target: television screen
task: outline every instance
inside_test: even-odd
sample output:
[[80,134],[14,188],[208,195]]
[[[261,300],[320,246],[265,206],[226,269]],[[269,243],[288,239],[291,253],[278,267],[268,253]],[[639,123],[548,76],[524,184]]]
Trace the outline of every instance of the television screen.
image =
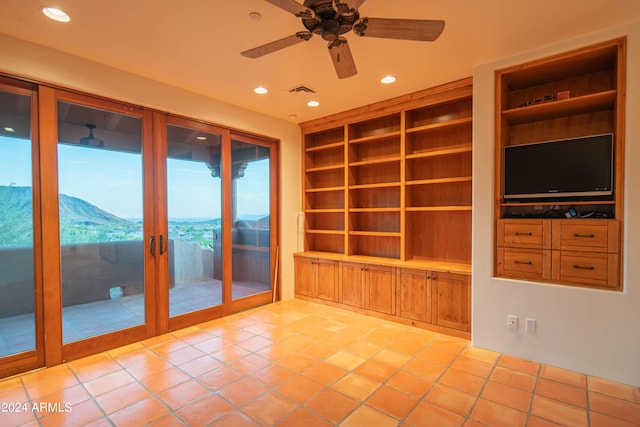
[[504,200],[567,197],[604,196],[613,195],[613,134],[605,134],[585,137],[505,147],[503,159],[504,163]]

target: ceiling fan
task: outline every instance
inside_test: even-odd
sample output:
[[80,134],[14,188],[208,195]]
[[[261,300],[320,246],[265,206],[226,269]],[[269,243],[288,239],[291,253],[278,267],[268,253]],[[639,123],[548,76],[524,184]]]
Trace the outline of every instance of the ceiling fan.
[[95,137],[93,133],[93,131],[96,127],[96,125],[92,124],[86,124],[86,126],[89,130],[89,135],[85,137],[81,137],[79,141],[81,145],[83,145],[98,147],[104,147],[104,141],[101,139]]
[[257,58],[311,39],[314,33],[319,35],[328,42],[328,49],[339,79],[350,77],[357,73],[356,66],[347,41],[342,35],[351,30],[360,36],[423,41],[435,41],[443,31],[445,22],[440,20],[395,19],[385,18],[360,18],[358,9],[365,0],[306,0],[301,4],[294,0],[264,0],[269,3],[282,9],[300,18],[307,31],[300,31],[293,35],[241,52],[243,56],[250,58]]

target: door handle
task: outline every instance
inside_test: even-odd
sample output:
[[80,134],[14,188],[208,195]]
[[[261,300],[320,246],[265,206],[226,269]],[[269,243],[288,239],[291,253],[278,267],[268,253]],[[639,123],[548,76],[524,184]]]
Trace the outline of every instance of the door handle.
[[149,242],[149,248],[151,255],[155,257],[155,236],[151,236]]
[[163,235],[160,235],[160,255],[161,255],[167,252],[166,244],[165,242],[166,240]]

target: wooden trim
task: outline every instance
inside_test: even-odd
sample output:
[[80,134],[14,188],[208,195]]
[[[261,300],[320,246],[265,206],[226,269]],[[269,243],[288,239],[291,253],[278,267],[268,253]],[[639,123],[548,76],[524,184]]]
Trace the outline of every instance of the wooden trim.
[[11,355],[0,357],[0,378],[44,366],[44,355],[43,302],[42,235],[42,227],[40,189],[41,176],[40,178],[39,126],[38,122],[39,110],[38,98],[35,85],[0,77],[0,91],[7,93],[29,97],[30,103],[31,158],[32,182],[33,242],[33,279],[35,331],[35,349]]
[[168,331],[174,331],[208,321],[210,321],[224,316],[224,309],[223,305],[219,305],[192,312],[183,314],[169,318],[167,311],[168,325]]
[[233,218],[232,205],[233,190],[232,185],[232,152],[231,148],[232,136],[231,131],[223,131],[221,141],[221,171],[222,187],[221,191],[222,203],[222,271],[223,314],[227,315],[232,313],[232,262],[233,257],[232,250],[232,222]]
[[145,294],[146,320],[149,336],[169,332],[169,301],[168,292],[169,270],[168,254],[161,256],[156,250],[156,257],[152,256],[148,246],[152,237],[155,236],[157,242],[160,235],[165,236],[168,240],[166,175],[167,171],[166,163],[167,149],[166,138],[167,134],[165,116],[154,111],[150,121],[152,125],[144,128],[151,128],[151,135],[143,134],[144,192],[145,257]]
[[305,122],[299,124],[304,133],[316,132],[321,130],[339,126],[356,121],[363,121],[380,116],[399,112],[405,109],[427,106],[450,101],[459,98],[471,97],[472,93],[472,77],[468,77],[456,81],[378,102],[321,118]]
[[56,92],[53,88],[43,86],[39,90],[40,145],[41,171],[41,192],[42,208],[41,213],[43,230],[47,231],[42,235],[43,265],[44,332],[46,337],[44,349],[46,366],[52,366],[63,362],[62,347],[62,300],[60,283],[61,279],[60,253],[59,216],[57,151],[58,137]]
[[34,299],[36,336],[37,366],[43,366],[45,361],[44,354],[45,345],[44,312],[43,249],[43,219],[41,215],[42,209],[42,199],[41,201],[42,187],[41,168],[39,123],[38,119],[39,113],[38,93],[34,90],[31,95],[31,120],[32,142],[32,200],[33,222],[33,232],[34,238],[33,245],[34,267]]
[[114,332],[64,344],[62,348],[62,356],[64,362],[74,360],[100,352],[112,349],[117,346],[127,345],[144,339],[149,337],[146,325],[140,325]]

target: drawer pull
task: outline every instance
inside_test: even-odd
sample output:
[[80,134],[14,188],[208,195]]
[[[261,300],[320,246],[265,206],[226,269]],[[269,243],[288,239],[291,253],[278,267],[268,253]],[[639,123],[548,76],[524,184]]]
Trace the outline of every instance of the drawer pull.
[[582,234],[574,233],[573,236],[575,238],[593,238],[596,236],[593,234]]
[[533,234],[534,233],[530,232],[525,233],[516,231],[515,234],[517,236],[532,236]]
[[529,261],[525,261],[515,260],[514,263],[517,264],[532,265],[532,261],[528,260]]
[[575,269],[593,270],[594,270],[594,266],[582,266],[574,264],[573,267]]

